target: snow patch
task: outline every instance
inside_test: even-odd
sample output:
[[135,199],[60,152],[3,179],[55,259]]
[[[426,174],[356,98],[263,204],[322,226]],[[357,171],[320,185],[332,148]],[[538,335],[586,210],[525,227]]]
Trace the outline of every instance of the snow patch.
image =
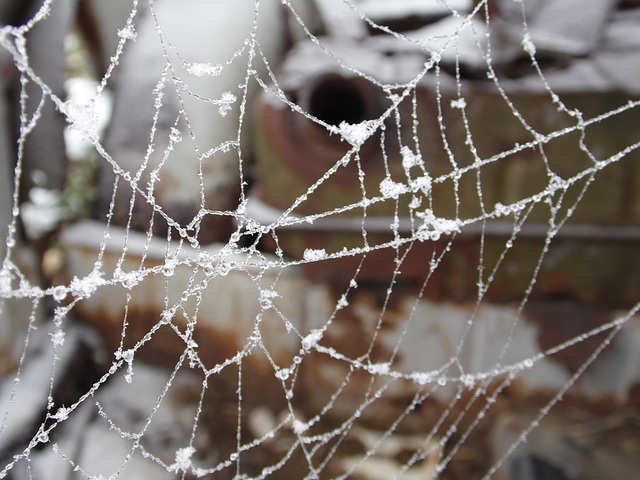
[[377,121],[368,120],[357,124],[350,124],[343,121],[338,127],[338,132],[345,141],[355,147],[359,147],[374,133],[378,126]]
[[130,25],[118,30],[117,35],[121,38],[127,40],[135,41],[137,37],[137,33],[132,25]]
[[65,219],[67,215],[67,211],[61,204],[61,193],[55,190],[50,190],[40,187],[33,187],[29,192],[29,200],[22,205],[22,217],[23,223],[27,236],[31,239],[38,239],[55,230],[61,221]]
[[387,177],[381,182],[379,187],[380,191],[384,198],[390,198],[397,199],[400,195],[408,192],[409,191],[408,187],[404,184],[394,182],[391,178]]
[[78,298],[87,298],[93,295],[97,288],[105,284],[106,282],[102,277],[103,273],[95,270],[87,276],[81,279],[77,277],[73,278],[70,284],[69,289],[74,296]]
[[465,109],[467,105],[465,99],[461,97],[450,102],[452,108],[463,110]]
[[327,253],[325,249],[317,249],[307,248],[304,252],[303,259],[308,262],[319,261],[324,259],[327,257]]
[[237,99],[235,95],[228,91],[224,91],[219,100],[215,101],[219,106],[219,115],[224,116],[232,109],[231,105],[236,102]]
[[307,351],[315,347],[322,338],[323,334],[323,330],[315,329],[309,333],[302,341],[302,348]]
[[400,152],[402,156],[402,164],[404,169],[407,170],[415,166],[419,166],[422,162],[422,158],[420,154],[414,153],[408,146],[403,146]]
[[443,234],[448,235],[460,232],[460,226],[458,221],[437,217],[434,214],[432,210],[428,209],[423,212],[416,213],[416,216],[423,220],[423,224],[418,227],[416,234],[419,240],[423,241],[428,240],[438,240]]
[[72,99],[62,104],[61,109],[63,114],[67,117],[70,127],[82,133],[86,139],[93,143],[98,142],[100,130],[99,111],[96,98],[91,98],[86,100],[80,100]]
[[173,472],[186,472],[191,466],[191,458],[195,452],[195,448],[190,446],[188,447],[181,448],[176,451],[176,459],[175,463],[171,465],[168,469]]
[[223,69],[222,65],[212,65],[208,63],[196,62],[188,64],[186,68],[188,73],[198,77],[207,76],[219,76]]

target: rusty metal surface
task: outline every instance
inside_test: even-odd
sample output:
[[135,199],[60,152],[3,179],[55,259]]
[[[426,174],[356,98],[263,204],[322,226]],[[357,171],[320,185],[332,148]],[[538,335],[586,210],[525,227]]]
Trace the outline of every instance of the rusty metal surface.
[[[178,333],[194,327],[198,354],[208,369],[225,362],[251,343],[253,331],[258,327],[265,348],[278,368],[297,368],[294,359],[310,333],[319,329],[323,331],[318,344],[341,353],[354,364],[334,358],[327,351],[310,349],[302,362],[305,381],[312,385],[316,400],[338,388],[347,370],[358,364],[358,359],[366,358],[347,386],[360,394],[365,384],[370,388],[371,372],[366,365],[387,363],[405,378],[374,376],[376,385],[384,386],[384,398],[403,398],[420,389],[432,387],[440,376],[448,377],[453,383],[437,392],[446,396],[460,373],[450,363],[452,357],[465,373],[499,378],[499,372],[488,373],[497,365],[516,365],[610,322],[615,318],[613,312],[570,300],[531,301],[519,317],[516,306],[483,304],[476,308],[473,303],[457,305],[446,302],[432,302],[399,287],[388,300],[385,288],[364,285],[347,296],[345,306],[336,310],[337,294],[327,285],[309,282],[300,270],[289,268],[277,275],[275,270],[263,270],[248,257],[221,257],[215,248],[198,252],[184,249],[174,263],[156,256],[174,246],[153,244],[144,250],[146,236],[129,232],[127,253],[120,267],[122,272],[134,271],[143,263],[145,275],[134,285],[127,284],[127,275],[114,275],[115,265],[121,256],[124,233],[111,226],[110,238],[103,257],[105,283],[100,294],[83,298],[73,309],[104,334],[112,348],[116,348],[123,337],[123,323],[126,319],[124,338],[127,348],[132,348],[147,332],[155,331],[147,346],[149,360],[169,366],[188,346]],[[566,383],[571,375],[603,340],[599,337],[591,337],[562,349],[555,355],[537,359],[535,369],[523,366],[517,377],[530,390],[558,388]],[[69,228],[63,238],[68,259],[67,267],[69,276],[83,278],[93,269],[102,231],[100,226],[84,224]],[[633,375],[614,388],[595,370],[586,374],[583,383],[590,386],[582,394],[600,397],[609,395],[624,400],[638,378]],[[630,333],[601,353],[602,362],[629,357],[631,362],[637,361],[632,339],[640,340],[637,320],[633,317],[625,327]],[[248,357],[265,376],[273,376],[275,368],[257,347]],[[215,270],[226,263],[232,268],[225,273],[203,274],[203,264]],[[413,373],[429,372],[422,387]],[[345,403],[353,407],[361,403],[355,399]]]
[[[593,336],[529,364],[524,360],[553,349],[612,320],[611,313],[595,311],[577,302],[551,302],[538,306],[535,301],[523,313],[510,341],[509,336],[517,316],[515,307],[483,305],[474,312],[473,305],[456,305],[418,300],[411,294],[399,294],[397,302],[383,312],[380,305],[385,295],[381,291],[378,300],[371,292],[356,294],[350,306],[338,314],[324,335],[321,344],[342,353],[349,359],[365,359],[359,369],[326,353],[314,351],[303,363],[305,378],[313,392],[307,405],[315,404],[316,412],[329,401],[329,396],[343,388],[335,409],[347,417],[377,392],[381,393],[380,399],[368,406],[362,416],[374,421],[387,409],[399,415],[420,393],[430,408],[420,408],[408,414],[416,419],[407,422],[407,428],[424,428],[427,420],[434,421],[459,391],[487,388],[483,397],[489,397],[499,385],[504,378],[500,374],[500,365],[521,366],[516,373],[517,380],[501,386],[512,400],[540,397],[548,400],[554,391],[562,387],[602,342],[602,336]],[[624,336],[637,337],[638,322],[634,318],[623,332],[570,391],[569,395],[588,404],[608,399],[612,405],[634,405],[632,390],[638,386],[638,371],[623,379],[611,379],[603,366],[612,367],[611,361],[625,351],[630,364],[619,364],[614,370],[630,368],[638,362],[638,355],[631,350]],[[369,368],[389,364],[392,371],[408,374],[405,378],[382,375],[372,377]],[[465,385],[461,380],[466,374],[475,379]],[[549,317],[541,317],[545,311],[556,320],[551,326]],[[473,322],[467,331],[469,318]]]
[[[559,97],[568,110],[563,112],[541,85],[535,87],[506,79],[500,82],[506,90],[507,100],[489,81],[464,81],[459,97],[455,79],[441,71],[437,79],[429,74],[417,86],[417,134],[420,145],[414,145],[411,96],[399,103],[400,125],[392,115],[385,119],[384,152],[380,147],[381,129],[362,145],[358,156],[365,174],[364,183],[370,199],[379,196],[379,183],[386,176],[385,164],[394,180],[407,183],[407,178],[401,163],[400,145],[406,145],[424,156],[424,167],[433,180],[432,205],[437,216],[449,217],[458,213],[461,218],[474,218],[485,210],[491,212],[496,203],[509,205],[545,191],[558,178],[568,180],[593,166],[595,160],[605,160],[639,141],[638,134],[632,126],[637,123],[638,110],[633,108],[584,127],[584,147],[580,147],[581,130],[568,112],[577,109],[589,120],[618,107],[624,107],[634,96],[620,92],[558,91]],[[286,209],[350,151],[350,146],[331,128],[376,119],[392,106],[390,95],[403,93],[401,86],[387,89],[327,62],[323,51],[313,45],[301,44],[289,55],[280,73],[279,84],[288,98],[313,117],[308,117],[289,107],[269,91],[261,97],[258,107],[258,159],[261,198],[276,208]],[[631,152],[621,162],[603,170],[572,218],[573,223],[638,224],[638,213],[626,199],[635,198],[634,187],[623,180],[633,177],[636,152]],[[386,53],[364,43],[343,47],[335,46],[341,59],[383,84],[407,81],[420,73],[425,60],[421,53]],[[316,214],[357,203],[363,199],[353,153],[346,164],[332,175],[297,208],[299,213]],[[565,204],[570,204],[583,185],[577,181],[566,193]],[[384,206],[372,205],[372,216],[379,210],[391,214],[396,204],[387,201]],[[484,207],[478,197],[476,171],[480,172]],[[548,220],[548,212],[539,211],[532,216],[539,221]],[[514,110],[519,112],[527,125],[522,125],[513,115]],[[457,206],[454,195],[456,187],[461,195]],[[467,144],[469,134],[473,138],[474,150]],[[443,132],[438,122],[441,107]],[[360,215],[362,211],[354,207],[352,215]],[[469,124],[469,133],[465,129],[464,116]],[[473,166],[477,156],[482,166]]]
[[[173,369],[188,344],[179,336],[194,327],[195,351],[208,370],[225,365],[211,377],[201,424],[222,454],[233,453],[237,418],[220,412],[237,408],[238,353],[247,353],[242,362],[243,421],[256,430],[254,415],[266,408],[269,416],[288,415],[290,401],[299,422],[310,422],[305,435],[325,434],[344,422],[354,422],[340,451],[327,469],[327,475],[339,475],[366,451],[367,438],[360,428],[382,433],[394,423],[392,439],[410,443],[413,434],[430,435],[446,452],[463,438],[465,454],[456,455],[447,469],[450,478],[469,478],[469,472],[484,472],[500,458],[502,442],[487,442],[492,434],[498,439],[506,435],[501,429],[524,422],[507,416],[521,412],[540,412],[564,386],[570,386],[554,410],[559,414],[603,422],[620,412],[637,413],[640,385],[640,318],[631,316],[575,384],[570,379],[599,347],[614,327],[619,313],[571,300],[531,300],[520,313],[516,305],[435,302],[395,285],[394,291],[364,282],[348,293],[324,283],[310,282],[304,272],[292,265],[278,274],[279,268],[264,270],[248,256],[221,254],[222,244],[196,250],[184,247],[179,255],[163,256],[176,248],[176,243],[148,242],[145,235],[111,226],[103,258],[104,283],[96,294],[80,299],[72,311],[99,331],[114,351],[123,339],[125,348],[133,348],[147,333],[154,332],[136,352],[136,359]],[[77,224],[63,234],[68,276],[82,278],[93,270],[105,229],[99,224]],[[298,439],[292,423],[247,456],[248,462],[263,465]],[[136,284],[115,273],[126,237],[128,247],[120,268],[124,272],[145,272]],[[307,460],[295,454],[277,478],[284,478]],[[393,468],[393,460],[376,454],[381,468]],[[183,296],[207,277],[198,295]],[[179,306],[170,321],[157,329],[173,306]],[[251,342],[257,327],[263,346]],[[542,427],[541,438],[555,435]],[[534,454],[537,450],[522,448],[521,454]],[[430,468],[428,462],[415,468]]]
[[[258,344],[252,344],[250,340],[257,330],[264,345],[277,363],[286,363],[297,350],[300,341],[295,333],[305,327],[295,323],[293,332],[283,324],[275,309],[293,321],[300,321],[300,304],[289,299],[299,297],[306,284],[294,271],[278,276],[278,289],[282,297],[266,298],[275,308],[263,308],[261,290],[268,291],[275,278],[272,273],[252,264],[251,258],[242,255],[221,257],[222,245],[213,244],[208,248],[197,251],[187,246],[154,239],[146,246],[146,235],[112,226],[102,259],[105,283],[100,286],[100,293],[83,298],[74,308],[76,314],[94,327],[105,338],[109,348],[115,351],[122,343],[124,349],[139,349],[137,355],[143,360],[169,368],[175,366],[187,347],[188,331],[197,346],[194,351],[207,369],[220,368],[229,392],[233,392],[233,380],[237,380],[236,364],[231,360],[249,343],[251,348],[243,362],[247,367],[247,375],[253,379],[246,384],[256,392],[272,391],[277,395],[277,384],[268,360]],[[86,221],[68,228],[62,236],[66,257],[66,272],[69,279],[85,279],[94,269],[105,228],[99,223]],[[168,252],[175,252],[176,256],[164,258]],[[126,242],[127,254],[121,255]]]
[[[549,224],[525,223],[512,240],[516,226],[512,223],[499,221],[466,225],[456,235],[443,235],[437,240],[407,240],[395,250],[390,226],[394,224],[394,219],[387,217],[369,217],[363,221],[355,217],[319,218],[310,223],[299,217],[275,229],[277,244],[289,256],[302,259],[307,249],[325,250],[328,255],[348,251],[343,256],[304,264],[305,271],[315,281],[328,282],[338,287],[345,287],[356,273],[360,281],[386,282],[397,268],[397,282],[410,284],[415,291],[421,289],[424,296],[435,300],[472,301],[481,293],[478,284],[477,268],[481,263],[487,272],[494,272],[490,286],[483,294],[483,299],[500,302],[519,301],[532,281],[538,261],[543,253],[549,231]],[[621,308],[637,303],[640,278],[638,271],[638,228],[632,225],[615,226],[568,224],[561,228],[547,248],[531,294],[538,299],[550,296],[576,298],[588,303]],[[282,220],[282,213],[264,207],[258,199],[251,198],[248,213],[262,224],[273,225]],[[409,221],[400,219],[398,231],[404,239],[415,235],[416,231]],[[363,253],[366,242],[362,233],[363,225],[367,233],[367,244],[385,246]],[[262,241],[265,248],[276,249],[275,242],[268,236]],[[437,268],[432,269],[429,262],[438,258]],[[479,245],[484,238],[482,251]]]
[[[486,297],[498,301],[516,300],[528,286],[550,230],[551,203],[556,204],[555,221],[564,223],[555,235],[535,287],[536,295],[566,295],[609,306],[628,306],[637,302],[640,277],[626,263],[637,257],[640,216],[637,188],[639,150],[634,150],[602,169],[596,163],[607,160],[640,140],[635,128],[640,110],[631,108],[593,123],[588,121],[632,100],[631,94],[618,92],[558,91],[559,97],[568,110],[562,111],[544,88],[506,79],[503,84],[507,98],[489,81],[463,81],[459,95],[455,80],[442,71],[437,79],[427,74],[418,85],[415,94],[398,103],[398,117],[391,115],[358,149],[352,148],[337,132],[343,125],[375,120],[392,105],[391,96],[404,90],[388,88],[341,69],[313,44],[301,44],[287,57],[278,81],[288,99],[311,115],[306,117],[268,91],[259,100],[257,130],[258,185],[248,211],[261,223],[274,226],[278,244],[285,254],[300,260],[307,248],[324,249],[328,254],[374,246],[359,278],[384,281],[393,270],[398,255],[390,246],[394,240],[406,243],[399,252],[410,251],[401,269],[404,279],[420,284],[429,270],[426,266],[433,254],[453,243],[440,268],[442,275],[430,282],[435,298],[470,299],[478,293],[476,276],[467,274],[480,264],[480,238],[487,240],[483,254],[488,269],[504,252],[508,253]],[[359,44],[335,45],[337,57],[380,82],[403,81],[418,74],[425,58],[419,52],[385,52],[363,41]],[[345,284],[359,265],[363,255],[356,255],[308,266],[312,278]],[[461,233],[436,242],[424,241],[417,233],[422,222],[420,212],[427,207],[438,218],[456,221]],[[407,187],[425,173],[430,185],[423,191],[408,187],[396,198],[385,198],[379,185],[388,178]],[[402,162],[408,148],[423,162],[406,172]],[[579,109],[587,123],[580,128],[569,112]],[[512,248],[507,248],[508,239],[518,229]],[[580,268],[595,262],[603,268]],[[514,118],[513,109],[520,113],[523,123]],[[473,138],[473,150],[467,139]]]

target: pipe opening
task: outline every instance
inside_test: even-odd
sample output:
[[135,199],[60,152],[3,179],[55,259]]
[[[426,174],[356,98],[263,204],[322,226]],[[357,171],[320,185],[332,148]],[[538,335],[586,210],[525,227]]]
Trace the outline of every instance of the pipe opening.
[[310,100],[310,113],[317,118],[331,125],[337,126],[344,122],[351,124],[355,124],[359,123],[365,119],[366,106],[365,101],[359,89],[354,86],[353,83],[343,79],[330,79],[319,85],[312,94]]

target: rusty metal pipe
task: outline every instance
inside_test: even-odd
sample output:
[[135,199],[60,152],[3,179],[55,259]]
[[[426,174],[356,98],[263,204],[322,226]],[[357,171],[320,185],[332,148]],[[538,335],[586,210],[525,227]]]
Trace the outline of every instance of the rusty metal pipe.
[[[273,224],[279,222],[277,230],[337,232],[361,232],[363,228],[370,233],[390,233],[392,224],[396,226],[397,233],[404,235],[409,235],[414,231],[416,226],[407,218],[398,218],[387,216],[368,216],[364,219],[357,217],[322,217],[311,220],[304,217],[290,217],[286,222],[281,220],[283,212],[269,207],[256,198],[252,198],[247,209],[248,214],[255,220],[264,225]],[[629,225],[618,226],[610,225],[576,224],[565,224],[555,233],[554,237],[565,239],[577,239],[597,241],[634,242],[640,241],[640,227]],[[513,234],[515,222],[491,220],[484,225],[478,222],[466,224],[460,227],[460,236],[477,236],[482,234],[495,237],[507,237]],[[533,222],[521,225],[517,233],[518,237],[545,239],[549,233],[550,228],[549,223]]]
[[344,122],[351,124],[359,123],[365,119],[367,108],[366,100],[355,84],[347,79],[337,77],[327,79],[315,87],[311,93],[310,98],[310,113],[315,117],[331,125],[337,126]]

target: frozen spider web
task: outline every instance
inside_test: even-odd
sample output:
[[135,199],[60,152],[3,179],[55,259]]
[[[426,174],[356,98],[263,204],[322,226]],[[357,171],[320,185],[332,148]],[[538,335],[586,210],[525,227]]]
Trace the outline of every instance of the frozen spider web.
[[[0,274],[0,479],[210,478],[215,479],[507,479],[632,477],[637,470],[638,431],[640,238],[639,7],[633,2],[462,1],[444,0],[419,2],[252,0],[130,0],[83,2],[52,0],[39,3],[19,22],[1,10],[0,58],[7,73],[0,86],[18,100],[3,103],[0,140],[6,171],[0,202],[6,244]],[[57,47],[47,32],[66,19],[60,46],[69,95],[62,94],[45,50]],[[32,154],[56,121],[64,123],[65,161],[55,160],[56,144],[46,142],[46,156]],[[61,184],[50,183],[56,169],[67,172]]]

